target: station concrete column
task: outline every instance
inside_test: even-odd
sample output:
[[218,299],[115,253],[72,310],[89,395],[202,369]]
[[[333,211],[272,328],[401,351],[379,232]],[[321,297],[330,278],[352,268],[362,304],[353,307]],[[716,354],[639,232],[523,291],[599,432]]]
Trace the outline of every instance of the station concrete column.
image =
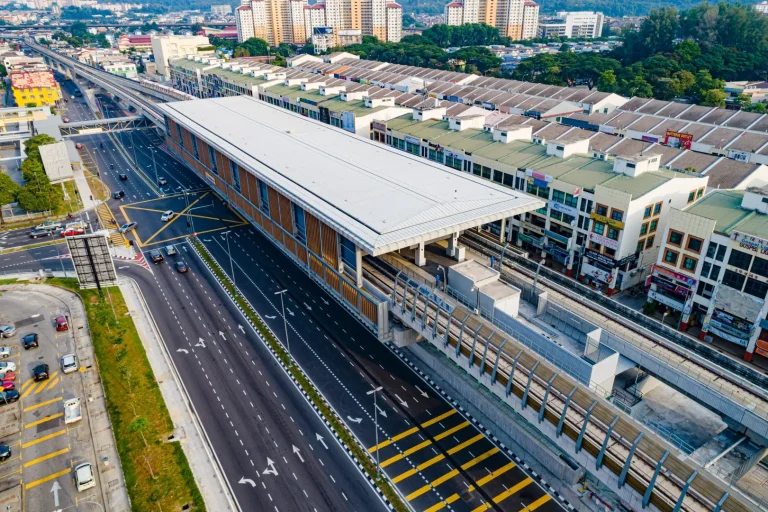
[[424,247],[424,242],[420,242],[417,247],[415,253],[415,263],[417,266],[422,267],[426,265],[426,259],[424,253],[425,248]]
[[362,288],[363,284],[362,263],[362,252],[360,248],[356,246],[355,256],[356,276],[356,284],[358,288]]
[[573,271],[573,265],[575,257],[575,252],[572,248],[569,253],[568,262],[566,266],[566,275],[571,278]]

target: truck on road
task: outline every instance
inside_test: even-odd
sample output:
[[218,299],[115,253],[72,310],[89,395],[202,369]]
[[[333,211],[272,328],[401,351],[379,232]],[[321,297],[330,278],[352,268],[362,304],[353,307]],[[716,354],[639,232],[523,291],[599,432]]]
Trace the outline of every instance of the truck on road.
[[64,401],[64,408],[65,424],[69,424],[74,423],[81,420],[82,418],[80,398],[73,398]]

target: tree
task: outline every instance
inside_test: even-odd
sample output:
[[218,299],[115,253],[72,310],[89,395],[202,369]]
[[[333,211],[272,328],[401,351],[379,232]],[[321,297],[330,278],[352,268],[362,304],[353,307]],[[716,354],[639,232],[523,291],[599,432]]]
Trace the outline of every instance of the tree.
[[711,89],[704,92],[701,97],[701,102],[703,105],[717,107],[725,107],[725,100],[727,96],[723,90],[719,89]]
[[597,87],[599,91],[612,93],[616,91],[617,78],[615,72],[610,69],[601,73],[599,78],[597,82]]
[[11,177],[7,174],[0,172],[0,224],[4,222],[2,211],[2,206],[15,201],[17,194],[21,188],[18,184],[13,181]]
[[81,21],[76,21],[70,26],[69,30],[70,34],[74,37],[86,37],[89,35],[88,30],[86,23]]
[[665,8],[652,10],[648,18],[644,20],[638,32],[627,34],[625,41],[625,50],[629,59],[633,62],[639,60],[644,56],[651,55],[662,52],[671,52],[679,29],[678,9],[665,7]]
[[250,38],[245,41],[237,45],[234,49],[234,57],[260,56],[265,56],[269,54],[269,47],[266,41],[258,38]]

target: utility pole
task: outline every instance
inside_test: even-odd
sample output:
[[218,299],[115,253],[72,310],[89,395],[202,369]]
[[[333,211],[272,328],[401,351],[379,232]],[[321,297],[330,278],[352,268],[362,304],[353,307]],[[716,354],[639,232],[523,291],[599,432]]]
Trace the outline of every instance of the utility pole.
[[376,398],[378,391],[382,391],[383,387],[379,386],[367,392],[366,394],[369,395],[373,394],[374,400],[374,408],[375,430],[376,455],[377,475],[377,479],[380,475],[379,445],[378,436],[378,410]]
[[285,289],[274,293],[275,295],[279,295],[281,300],[281,306],[282,314],[284,321],[285,337],[286,347],[289,357],[289,365],[292,365],[292,359],[288,334],[287,323],[287,319],[285,315],[285,311],[283,295],[289,290]]

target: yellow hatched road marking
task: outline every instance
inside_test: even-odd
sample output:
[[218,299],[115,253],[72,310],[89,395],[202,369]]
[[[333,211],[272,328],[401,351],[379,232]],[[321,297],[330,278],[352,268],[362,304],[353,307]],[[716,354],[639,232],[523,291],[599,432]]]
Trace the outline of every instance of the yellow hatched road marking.
[[[51,380],[49,380],[47,384],[47,389],[51,390],[50,389],[54,388],[59,381],[59,377],[56,377]],[[39,389],[35,392],[37,393],[41,392],[46,386],[44,386]]]
[[[432,465],[444,459],[446,455],[440,454],[431,459],[397,476],[392,479],[393,483],[398,483],[403,480]],[[479,434],[474,437],[446,451],[450,456],[465,448],[484,438],[484,434]]]
[[59,398],[55,398],[53,399],[47,400],[38,404],[32,405],[27,407],[23,409],[23,412],[27,412],[54,403],[61,401],[62,399],[60,396]]
[[69,447],[62,449],[55,452],[50,453],[35,459],[29,461],[24,463],[23,467],[28,467],[50,459],[69,452]]
[[30,428],[37,425],[62,417],[65,413],[61,412],[60,413],[56,413],[52,415],[50,415],[42,419],[29,423],[24,427],[26,428]]
[[[404,458],[405,457],[410,455],[433,443],[431,440],[426,440],[421,443],[398,454],[382,462],[380,467],[385,467]],[[434,439],[438,441],[470,425],[469,420],[464,422],[435,436]]]
[[63,435],[67,433],[67,429],[63,429],[47,435],[43,437],[33,440],[21,445],[22,448],[26,448],[40,443],[59,436]]
[[31,379],[29,379],[22,383],[21,388],[22,391],[35,381]]
[[[242,224],[244,221],[237,219],[228,219],[217,217],[203,215],[199,214],[175,213],[174,219],[176,216],[180,216],[204,219],[211,220],[217,220],[222,222],[226,222],[236,224]],[[163,213],[169,210],[163,210],[151,208],[137,207],[131,205],[133,204],[124,205],[124,208],[127,209],[137,210],[158,213]]]
[[61,476],[69,474],[71,471],[70,469],[66,469],[42,478],[25,484],[25,489],[29,489],[57,478]]
[[[147,247],[162,244],[166,244],[171,241],[188,238],[189,235],[182,235],[157,241],[147,244],[141,244],[142,247]],[[247,222],[242,224],[238,224],[231,226],[224,226],[203,231],[196,231],[196,234],[199,235],[220,231],[232,229],[233,228],[247,225]]]
[[[492,473],[476,481],[477,486],[480,487],[497,477],[515,467],[515,464],[510,462]],[[459,494],[455,493],[443,501],[425,510],[424,512],[436,512],[458,500],[460,498]],[[531,478],[527,478],[509,489],[513,495],[514,494],[532,482]],[[475,485],[469,485],[466,492],[472,492],[477,488]]]
[[173,218],[165,223],[165,225],[159,229],[152,235],[148,239],[144,241],[144,244],[151,242],[154,238],[174,223],[180,218],[190,209],[209,194],[209,192],[205,192],[198,198],[192,202],[186,207],[182,210]]
[[[410,501],[422,495],[441,484],[459,474],[459,469],[453,469],[435,480],[406,496],[406,500]],[[498,448],[495,447],[465,463],[461,467],[462,471],[468,469],[499,452]],[[514,462],[510,464],[514,466]]]
[[47,384],[47,381],[41,381],[39,382],[34,382],[34,385],[30,386],[21,396],[20,398],[24,399],[25,398],[32,393],[36,389],[36,387],[39,389],[43,387]]
[[[492,500],[492,502],[497,504],[516,493],[533,482],[532,478],[527,478],[514,486],[497,495]],[[484,503],[471,512],[481,512],[489,509],[493,506],[489,503]],[[536,508],[542,504],[541,502]],[[544,496],[549,497],[549,494]],[[529,509],[533,511],[533,508]]]
[[[369,453],[374,453],[378,447],[380,449],[385,447],[394,442],[396,442],[419,431],[419,427],[412,427],[412,428],[390,438],[368,449]],[[429,420],[421,425],[421,428],[425,428],[434,424],[456,413],[457,409],[451,409],[449,411]]]
[[527,511],[531,512],[535,510],[549,501],[553,498],[548,494],[546,494],[540,498],[529,505],[524,507],[520,512]]

